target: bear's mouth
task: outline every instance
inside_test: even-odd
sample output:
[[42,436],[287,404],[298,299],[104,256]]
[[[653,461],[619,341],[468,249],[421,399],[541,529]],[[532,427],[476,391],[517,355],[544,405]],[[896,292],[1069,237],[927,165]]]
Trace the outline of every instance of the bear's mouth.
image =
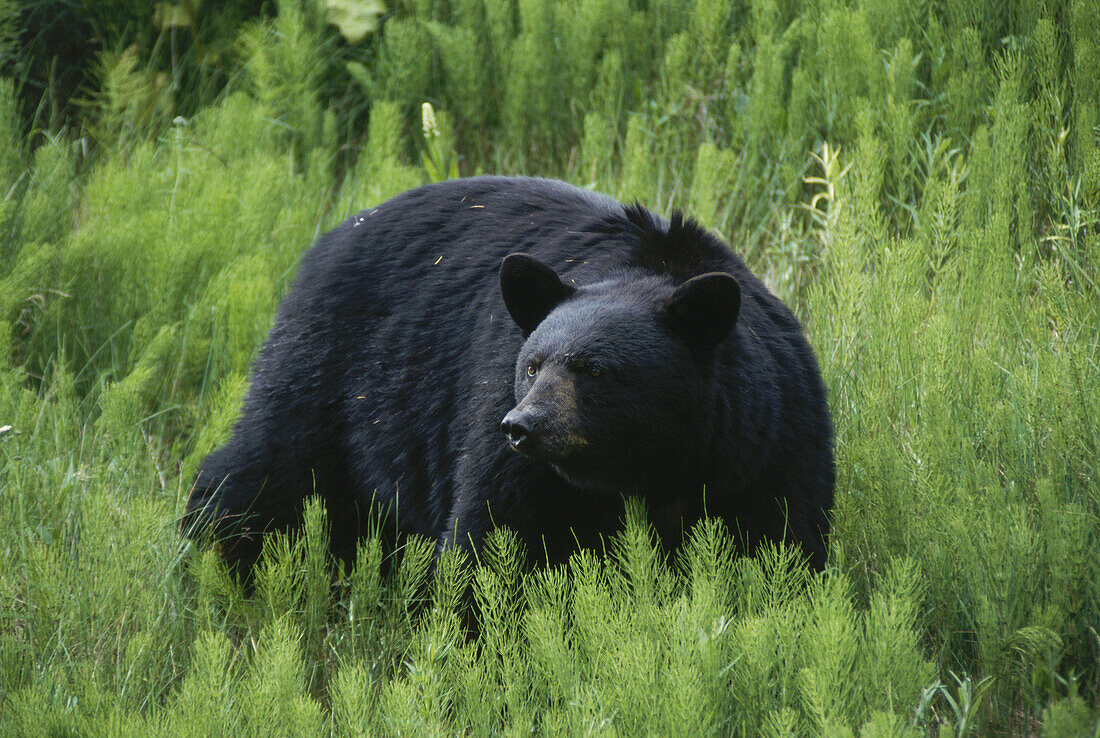
[[543,439],[534,439],[517,445],[509,440],[509,446],[513,451],[534,462],[545,464],[554,470],[556,474],[575,487],[593,491],[600,491],[605,487],[598,481],[600,476],[598,464],[594,465],[581,451],[586,444],[569,445],[563,448],[546,444]]
[[536,436],[525,436],[517,438],[509,436],[507,440],[510,449],[515,452],[529,459],[552,464],[556,462],[564,460],[563,455],[555,452],[547,445],[544,439]]
[[587,475],[579,472],[575,469],[565,468],[559,464],[554,463],[550,463],[551,468],[561,477],[570,484],[580,489],[596,492],[605,492],[605,487],[598,480]]

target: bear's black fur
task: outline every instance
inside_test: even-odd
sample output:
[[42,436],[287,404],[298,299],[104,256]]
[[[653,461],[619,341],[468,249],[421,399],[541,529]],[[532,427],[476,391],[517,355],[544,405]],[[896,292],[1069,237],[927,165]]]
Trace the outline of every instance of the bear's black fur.
[[537,560],[562,561],[578,546],[595,546],[622,521],[624,495],[642,495],[659,538],[669,547],[703,514],[724,518],[751,550],[765,538],[799,543],[815,568],[823,567],[833,492],[832,429],[818,366],[796,319],[719,239],[677,214],[668,222],[637,205],[630,207],[563,183],[531,178],[480,177],[420,187],[353,217],[325,236],[307,253],[267,342],[254,363],[251,387],[231,442],[205,459],[191,495],[184,524],[188,531],[212,530],[225,557],[247,576],[260,551],[261,532],[298,527],[305,499],[316,492],[326,504],[334,553],[350,559],[374,499],[390,505],[399,531],[476,549],[489,528],[503,524],[517,531]]

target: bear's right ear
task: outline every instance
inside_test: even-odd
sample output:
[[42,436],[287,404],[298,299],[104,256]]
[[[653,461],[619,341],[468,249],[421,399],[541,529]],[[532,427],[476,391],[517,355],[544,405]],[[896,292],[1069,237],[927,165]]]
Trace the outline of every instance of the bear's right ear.
[[533,257],[518,252],[505,256],[500,269],[500,285],[503,298],[510,315],[526,336],[530,335],[555,306],[575,292],[575,288],[564,284],[551,268]]

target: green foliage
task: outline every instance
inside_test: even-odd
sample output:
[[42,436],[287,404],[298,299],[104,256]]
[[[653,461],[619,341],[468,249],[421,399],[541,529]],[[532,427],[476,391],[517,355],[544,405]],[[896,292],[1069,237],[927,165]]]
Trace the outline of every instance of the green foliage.
[[585,117],[584,126],[584,136],[581,147],[582,154],[581,177],[588,182],[595,182],[607,179],[607,169],[614,150],[614,130],[606,119],[598,112],[591,112]]
[[335,211],[339,217],[349,217],[359,211],[383,201],[403,191],[425,183],[426,173],[401,163],[401,152],[403,148],[404,122],[399,106],[389,101],[376,101],[371,108],[369,132],[364,147],[360,150],[354,167],[346,176],[340,191]]
[[[18,20],[0,3],[0,119],[0,526],[0,734],[496,734],[962,735],[995,733],[1096,736],[1100,669],[1095,623],[1100,622],[1100,328],[1100,9],[1088,0],[994,2],[784,1],[434,0],[394,3],[379,27],[354,46],[344,43],[318,0],[286,0],[237,3],[22,3]],[[479,171],[557,176],[664,211],[682,207],[727,238],[803,318],[822,363],[837,426],[837,503],[829,571],[813,577],[781,547],[744,561],[720,523],[698,525],[672,559],[659,550],[636,502],[606,559],[586,552],[558,569],[527,573],[515,535],[495,533],[476,566],[419,539],[386,551],[381,516],[348,570],[328,559],[325,509],[311,501],[301,534],[267,539],[254,593],[245,593],[209,549],[183,542],[175,525],[200,460],[227,439],[248,385],[248,367],[305,248],[323,230],[412,186]],[[59,38],[100,39],[69,53]]]
[[301,169],[307,152],[313,152],[322,143],[322,119],[318,91],[323,72],[326,43],[320,31],[319,11],[310,0],[285,0],[278,3],[278,14],[274,20],[257,22],[242,33],[241,43],[245,50],[247,76],[253,96],[266,107],[266,112],[286,133],[293,147],[296,165]]
[[105,148],[125,149],[133,141],[145,139],[165,123],[172,107],[167,79],[153,70],[139,68],[138,47],[132,46],[120,52],[105,51],[100,55],[94,73],[99,78],[95,93],[86,104],[90,109],[92,119],[91,132],[96,141]]
[[[433,79],[434,52],[432,35],[429,30],[430,26],[413,18],[397,18],[387,23],[373,68],[369,70],[355,61],[355,77],[359,81],[370,100],[392,100],[407,108],[411,108],[429,95],[430,85]],[[462,82],[471,83],[468,78],[464,79],[467,69],[459,66],[455,54],[460,50],[448,48],[447,60],[451,64],[450,68]]]
[[1082,698],[1077,694],[1076,685],[1071,682],[1070,695],[1052,703],[1044,710],[1041,734],[1044,738],[1080,736],[1082,738],[1096,738],[1100,733],[1100,718],[1092,714]]
[[[488,123],[495,111],[489,102],[492,96],[491,77],[485,72],[492,67],[487,59],[488,45],[475,28],[463,25],[450,26],[430,21],[426,26],[434,41],[447,82],[445,89],[446,97],[450,106],[465,124],[475,129]],[[475,19],[473,23],[483,25],[484,19]]]

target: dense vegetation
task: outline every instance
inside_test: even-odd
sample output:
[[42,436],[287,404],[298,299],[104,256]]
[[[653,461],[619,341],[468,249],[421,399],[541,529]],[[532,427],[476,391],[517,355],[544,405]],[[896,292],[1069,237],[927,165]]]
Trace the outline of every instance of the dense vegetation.
[[[381,734],[836,735],[1100,734],[1100,30],[1100,6],[1092,0],[554,0],[402,0],[358,31],[335,10],[370,11],[374,0],[176,3],[1,1],[0,5],[0,339],[0,733],[7,735]],[[323,517],[312,507],[304,537],[270,540],[255,595],[245,596],[210,552],[182,541],[176,523],[198,460],[227,437],[246,386],[248,366],[303,251],[317,235],[351,213],[428,180],[482,172],[553,175],[664,211],[680,206],[725,236],[799,313],[823,364],[838,431],[838,495],[829,571],[811,577],[781,549],[753,561],[731,557],[729,533],[715,523],[698,526],[684,550],[667,560],[656,551],[637,505],[609,557],[579,556],[566,568],[527,574],[518,569],[514,538],[501,531],[475,571],[449,556],[433,571],[428,543],[412,541],[397,567],[386,566],[378,540],[364,540],[355,570],[334,573],[326,561]],[[483,620],[477,641],[464,639],[461,590],[472,580]]]

